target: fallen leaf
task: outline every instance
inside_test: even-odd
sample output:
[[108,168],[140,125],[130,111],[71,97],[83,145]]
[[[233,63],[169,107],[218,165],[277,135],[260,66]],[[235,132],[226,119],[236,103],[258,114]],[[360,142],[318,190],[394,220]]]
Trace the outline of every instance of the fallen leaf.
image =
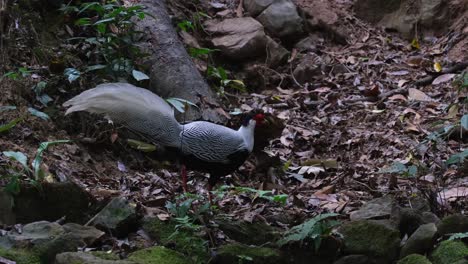
[[408,89],[409,99],[419,101],[425,101],[427,102],[432,101],[432,97],[431,99],[428,95],[421,91],[417,89],[413,88],[410,88]]
[[468,193],[468,187],[464,187],[462,186],[460,187],[455,187],[447,190],[443,190],[438,193],[437,197],[438,202],[443,205],[444,204],[449,201],[455,201],[456,199],[462,197],[460,198],[466,197],[466,196]]
[[394,95],[388,98],[390,100],[394,101],[398,100],[407,101],[407,98],[401,94],[397,94],[395,95]]
[[456,74],[445,74],[438,76],[432,83],[432,85],[436,85],[447,82],[451,80],[452,80],[455,75]]
[[434,62],[433,67],[436,72],[440,72],[442,71],[442,67],[440,63],[438,62]]

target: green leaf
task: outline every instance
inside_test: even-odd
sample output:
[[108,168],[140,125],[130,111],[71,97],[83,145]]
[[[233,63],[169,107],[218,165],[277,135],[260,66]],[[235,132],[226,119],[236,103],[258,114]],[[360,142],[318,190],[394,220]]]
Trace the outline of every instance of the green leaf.
[[91,19],[89,18],[81,18],[75,21],[75,25],[80,26],[87,26],[91,25]]
[[20,183],[18,175],[9,175],[10,179],[6,186],[5,185],[5,190],[10,193],[14,195],[18,194],[20,191]]
[[11,110],[15,110],[18,108],[15,106],[0,106],[0,112]]
[[0,125],[0,132],[4,132],[10,130],[12,128],[18,123],[23,120],[23,117],[19,117],[15,119],[4,125]]
[[468,149],[466,149],[462,152],[458,153],[451,156],[450,157],[446,162],[447,165],[458,164],[458,163],[462,163],[464,159],[468,157]]
[[449,240],[461,239],[468,238],[468,232],[464,232],[466,233],[456,233],[450,236],[448,239]]
[[204,48],[198,48],[190,47],[189,49],[189,53],[191,57],[197,58],[203,55],[210,54],[219,50],[214,49]]
[[70,140],[55,140],[57,141],[43,142],[41,143],[38,149],[35,157],[32,163],[32,167],[34,172],[35,179],[38,180],[42,177],[40,177],[41,172],[40,167],[42,161],[43,153],[49,147],[54,145],[68,143],[72,141]]
[[36,96],[36,99],[39,101],[45,106],[52,101],[54,100],[50,97],[50,96],[46,94],[44,94]]
[[460,121],[461,122],[461,126],[466,130],[468,130],[468,114],[464,114],[466,115],[463,115]]
[[127,139],[128,144],[133,148],[144,152],[152,152],[156,150],[157,149],[155,145],[150,144],[140,141],[132,139]]
[[3,154],[4,155],[7,157],[8,157],[13,160],[15,160],[19,162],[23,165],[24,168],[28,169],[27,161],[27,157],[24,153],[20,152],[8,151],[4,151]]
[[115,20],[115,18],[113,17],[109,18],[103,19],[97,21],[97,22],[94,23],[94,25],[97,25],[110,22]]
[[133,70],[132,72],[132,76],[138,81],[146,80],[150,79],[149,76],[142,72],[141,71]]
[[31,107],[29,107],[28,110],[31,114],[44,120],[49,120],[50,118],[47,114],[36,109]]
[[88,72],[98,70],[103,69],[107,67],[106,65],[98,64],[94,65],[92,65],[87,67],[85,71],[86,72]]
[[167,98],[166,101],[170,104],[176,108],[176,110],[182,113],[184,113],[187,106],[190,105],[198,108],[199,107],[195,104],[187,100],[179,98]]
[[77,69],[73,68],[67,68],[64,70],[64,74],[67,78],[70,83],[71,83],[79,78],[81,74]]

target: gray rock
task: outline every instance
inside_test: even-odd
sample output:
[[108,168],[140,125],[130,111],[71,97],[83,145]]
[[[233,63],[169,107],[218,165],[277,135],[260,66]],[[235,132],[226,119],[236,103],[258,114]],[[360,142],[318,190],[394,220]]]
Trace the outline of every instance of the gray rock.
[[415,230],[419,228],[420,225],[424,224],[421,213],[414,209],[410,208],[402,208],[398,206],[395,206],[392,212],[392,218],[393,222],[397,225],[402,235],[407,234],[410,236]]
[[242,18],[238,18],[226,19],[222,21],[210,20],[205,23],[205,30],[209,33],[215,36],[211,41],[214,47],[221,50],[223,54],[233,59],[242,59],[259,56],[264,54],[267,41],[263,26],[256,20],[250,17],[244,17]]
[[299,52],[316,52],[317,50],[316,43],[320,41],[316,36],[309,36],[305,38],[296,43],[294,47]]
[[321,75],[321,70],[323,63],[321,58],[317,54],[309,52],[301,58],[299,64],[295,68],[293,72],[294,78],[301,84],[312,81],[317,76]]
[[423,212],[421,215],[423,222],[423,223],[427,224],[428,223],[432,223],[437,224],[441,221],[439,217],[433,213],[431,212]]
[[93,202],[93,198],[80,186],[71,182],[63,182],[59,183],[45,183],[41,184],[41,189],[36,186],[28,185],[22,185],[20,193],[15,196],[15,211],[17,223],[28,223],[45,220],[48,221],[54,221],[65,216],[68,221],[80,223],[89,218],[88,214],[90,210],[90,206]]
[[361,220],[357,221],[354,221],[347,223],[340,227],[339,232],[343,235],[344,249],[345,254],[365,255],[370,257],[378,263],[392,263],[398,256],[400,241],[400,236],[399,231],[377,222],[366,220]]
[[248,12],[250,16],[254,17],[261,13],[263,11],[270,5],[277,0],[244,0],[244,7],[247,12]]
[[136,205],[128,202],[125,198],[121,197],[116,197],[99,212],[90,223],[92,225],[105,231],[111,231],[114,235],[121,236],[128,234],[135,226],[137,221]]
[[271,68],[275,68],[287,61],[290,52],[278,43],[269,37],[267,37],[266,52],[267,50],[267,62],[266,60],[267,65]]
[[354,221],[356,220],[377,219],[388,218],[391,214],[393,203],[393,196],[388,195],[383,197],[377,198],[370,201],[364,205],[357,211],[351,212],[350,216],[350,220]]
[[460,214],[453,214],[455,215],[450,215],[443,218],[439,224],[437,225],[438,233],[442,236],[453,233],[461,233],[468,232],[468,217]]
[[103,259],[89,253],[79,252],[65,252],[57,255],[55,259],[55,264],[66,264],[75,263],[98,264],[135,264],[135,262],[123,260],[111,260]]
[[0,237],[0,244],[5,247],[12,248],[28,248],[46,243],[65,233],[65,231],[62,226],[57,223],[49,222],[45,221],[36,222],[24,225],[20,233],[15,230],[10,231],[4,236]]
[[424,255],[427,252],[431,250],[434,244],[437,231],[436,225],[434,223],[425,224],[420,226],[409,238],[403,247],[400,252],[400,258],[403,258],[411,254],[416,253]]
[[275,36],[280,37],[286,37],[294,35],[303,34],[303,29],[302,20],[297,11],[297,7],[291,2],[287,0],[282,0],[272,4],[259,15],[257,19],[266,29],[269,33]]
[[91,226],[84,226],[74,223],[67,223],[62,226],[67,233],[71,233],[83,240],[87,245],[91,245],[97,240],[102,237],[105,233]]
[[4,188],[0,188],[0,225],[4,224],[5,225],[11,225],[15,224],[16,219],[15,214],[13,211],[14,200],[12,195],[10,195],[6,190],[5,192]]
[[370,258],[364,255],[347,255],[349,256],[345,256],[334,262],[333,264],[372,264],[375,262],[372,262]]

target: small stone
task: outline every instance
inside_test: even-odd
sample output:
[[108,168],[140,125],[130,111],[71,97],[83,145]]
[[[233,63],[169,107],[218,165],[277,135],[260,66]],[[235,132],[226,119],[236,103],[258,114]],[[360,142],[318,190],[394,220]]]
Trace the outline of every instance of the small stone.
[[291,2],[287,0],[282,0],[272,4],[260,14],[256,19],[265,27],[268,32],[274,36],[281,37],[286,37],[295,35],[299,35],[303,33],[303,29],[302,20],[297,11],[297,7]]
[[239,221],[235,221],[222,218],[224,219],[217,219],[216,222],[219,226],[219,229],[223,231],[229,238],[241,243],[253,245],[260,245],[279,240],[280,236],[280,232],[271,226],[266,224],[262,222],[256,222],[252,223]]
[[267,64],[269,67],[274,69],[282,64],[287,61],[290,52],[281,45],[269,37],[267,37],[267,42],[266,46],[267,54]]
[[24,225],[21,233],[19,233],[15,230],[9,231],[6,236],[0,237],[0,241],[2,240],[6,240],[10,243],[10,247],[23,248],[40,245],[48,242],[65,233],[65,231],[60,224],[53,222],[44,221],[36,222]]
[[389,195],[371,200],[364,205],[356,211],[352,212],[349,217],[352,221],[360,220],[388,218],[392,210],[393,202],[393,196]]
[[403,247],[400,252],[400,259],[414,253],[424,254],[432,249],[435,241],[435,236],[437,232],[436,224],[432,223],[428,223],[430,224],[425,224],[420,226],[409,238]]
[[111,231],[114,235],[121,236],[128,234],[136,225],[137,219],[136,209],[136,205],[128,202],[125,198],[119,197],[112,199],[110,203],[105,206],[95,217],[90,224],[105,231]]
[[310,36],[309,36],[305,38],[296,43],[294,47],[299,52],[316,52],[317,50],[316,43],[320,41],[316,38],[318,37]]
[[439,217],[433,213],[431,212],[423,212],[421,215],[421,216],[423,223],[432,223],[437,224],[441,221]]
[[314,53],[307,53],[304,57],[300,59],[300,62],[296,67],[293,72],[293,75],[297,81],[301,84],[305,84],[304,83],[313,81],[315,77],[321,75],[321,70],[322,62],[321,57]]
[[67,233],[71,233],[80,238],[88,245],[92,245],[95,241],[102,237],[105,233],[91,226],[84,226],[74,223],[67,223],[62,226]]

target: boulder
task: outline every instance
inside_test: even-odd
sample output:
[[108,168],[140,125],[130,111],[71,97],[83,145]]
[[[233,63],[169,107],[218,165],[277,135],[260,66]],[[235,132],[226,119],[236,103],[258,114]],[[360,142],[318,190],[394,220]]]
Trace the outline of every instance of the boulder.
[[11,264],[8,262],[4,262],[2,258],[12,261],[17,264],[40,264],[40,258],[33,252],[25,250],[17,249],[4,249],[0,247],[0,263]]
[[88,226],[84,226],[74,223],[67,223],[62,226],[65,231],[65,232],[74,234],[76,236],[83,240],[87,245],[91,245],[97,240],[102,237],[105,233],[99,230],[94,227]]
[[290,1],[285,0],[275,2],[266,8],[257,18],[257,19],[265,28],[271,35],[282,38],[300,35],[303,33],[303,29],[302,20],[297,11],[295,4]]
[[400,252],[400,258],[402,258],[412,254],[418,253],[423,255],[427,252],[431,250],[434,244],[437,231],[436,225],[434,223],[425,224],[420,226],[408,239],[405,244],[402,248]]
[[388,195],[383,197],[377,198],[370,201],[365,204],[359,209],[356,211],[351,212],[350,217],[351,221],[361,220],[374,219],[380,219],[389,218],[392,210],[392,207],[394,203],[393,196]]
[[105,231],[110,231],[114,235],[119,236],[123,236],[127,234],[135,228],[137,221],[136,205],[128,201],[122,197],[116,197],[109,202],[90,222],[90,224]]
[[183,255],[173,250],[164,247],[158,246],[154,246],[156,247],[152,247],[140,250],[134,252],[129,256],[128,260],[135,262],[139,264],[188,264],[193,263]]
[[244,7],[250,16],[254,17],[261,13],[263,11],[270,5],[277,0],[244,0]]
[[440,244],[431,254],[430,258],[433,264],[453,264],[459,261],[463,261],[468,255],[468,246],[461,241],[457,240],[453,240],[449,241],[448,240],[440,243]]
[[15,205],[14,210],[16,217],[16,223],[27,223],[44,220],[49,221],[55,221],[65,216],[68,221],[81,223],[89,217],[90,207],[93,203],[92,197],[80,186],[72,182],[63,182],[59,183],[45,183],[41,184],[41,189],[36,186],[28,185],[22,185],[18,194],[14,196]]
[[398,261],[397,264],[432,264],[425,256],[417,254],[411,254]]
[[0,225],[13,225],[16,223],[16,219],[15,214],[13,210],[14,200],[12,195],[8,192],[3,189],[5,188],[0,188]]
[[256,20],[250,17],[244,17],[242,18],[236,18],[221,20],[223,21],[211,20],[205,22],[205,30],[214,36],[211,41],[214,47],[220,50],[222,54],[233,59],[243,59],[251,57],[256,57],[264,54],[267,41],[263,26]]
[[101,258],[94,255],[90,253],[80,252],[65,252],[57,255],[55,259],[55,264],[69,264],[73,263],[100,264],[138,264],[135,262],[124,260],[110,260]]
[[279,251],[276,249],[264,247],[250,247],[245,245],[239,244],[229,244],[221,246],[218,250],[217,253],[212,262],[212,263],[227,264],[234,264],[248,262],[256,263],[261,264],[277,264],[284,263]]
[[368,256],[379,263],[390,263],[397,258],[399,249],[400,239],[399,231],[396,230],[387,225],[371,220],[361,220],[357,221],[353,221],[345,224],[338,231],[343,235],[344,249],[344,254],[355,254]]
[[0,246],[7,248],[29,248],[47,243],[48,242],[65,233],[64,229],[61,225],[57,223],[44,221],[40,221],[24,225],[20,233],[15,229],[10,231],[4,236],[0,237]]
[[461,214],[455,214],[447,216],[441,220],[437,226],[437,228],[439,235],[443,236],[448,234],[457,233],[461,233],[468,232],[468,217]]

